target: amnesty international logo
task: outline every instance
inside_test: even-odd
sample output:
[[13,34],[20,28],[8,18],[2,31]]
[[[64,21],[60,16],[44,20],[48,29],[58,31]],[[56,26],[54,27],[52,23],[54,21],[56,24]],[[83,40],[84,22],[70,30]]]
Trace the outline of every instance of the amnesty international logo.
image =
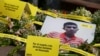
[[89,24],[85,24],[83,23],[82,22],[81,27],[91,29],[93,28],[93,25]]

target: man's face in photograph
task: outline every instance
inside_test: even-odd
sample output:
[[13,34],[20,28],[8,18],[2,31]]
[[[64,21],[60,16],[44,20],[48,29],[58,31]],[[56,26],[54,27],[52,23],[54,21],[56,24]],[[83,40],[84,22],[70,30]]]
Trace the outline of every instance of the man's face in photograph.
[[74,34],[78,31],[78,27],[75,25],[65,25],[64,30],[65,30],[67,34]]

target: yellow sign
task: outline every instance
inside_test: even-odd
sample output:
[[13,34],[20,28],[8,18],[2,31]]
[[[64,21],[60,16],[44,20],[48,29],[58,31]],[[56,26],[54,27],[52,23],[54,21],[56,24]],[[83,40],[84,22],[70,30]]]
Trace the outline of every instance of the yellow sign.
[[30,7],[31,15],[34,16],[35,16],[37,12],[38,8],[38,7],[35,6],[29,3],[28,2],[29,9]]
[[3,16],[3,9],[4,11],[3,6],[3,2],[4,4],[3,0],[0,0],[0,16]]
[[2,6],[2,10],[1,8],[0,11],[2,14],[3,15],[10,17],[14,19],[18,19],[19,20],[20,19],[25,7],[26,3],[21,1],[16,1],[12,0],[8,1],[10,0],[4,0],[3,4],[0,6]]
[[59,46],[60,42],[59,39],[48,38],[39,36],[28,36],[28,38],[26,44],[27,44],[26,47],[26,51],[25,56],[58,56],[59,50]]
[[0,12],[0,16],[6,16],[10,17],[14,19],[20,20],[23,13],[23,12],[27,12],[33,16],[35,16],[38,8],[28,3],[22,1],[18,1],[10,0],[11,1],[7,0],[4,0],[4,2],[2,1],[0,1],[0,9],[1,7]]

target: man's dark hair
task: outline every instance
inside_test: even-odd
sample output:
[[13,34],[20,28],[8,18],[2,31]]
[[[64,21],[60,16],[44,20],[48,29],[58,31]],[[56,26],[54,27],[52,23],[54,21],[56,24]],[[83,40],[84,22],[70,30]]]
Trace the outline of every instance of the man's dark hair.
[[72,22],[67,22],[65,23],[64,23],[63,27],[64,29],[66,25],[75,25],[77,28],[77,24]]

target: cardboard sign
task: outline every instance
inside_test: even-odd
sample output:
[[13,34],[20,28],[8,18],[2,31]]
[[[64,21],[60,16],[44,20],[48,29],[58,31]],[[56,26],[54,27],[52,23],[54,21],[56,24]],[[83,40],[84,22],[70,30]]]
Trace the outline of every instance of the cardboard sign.
[[25,2],[10,0],[12,1],[6,0],[4,0],[3,4],[0,5],[1,7],[2,5],[2,9],[0,11],[2,14],[3,15],[16,19],[18,19],[19,20],[24,10],[26,3]]
[[3,8],[3,2],[4,4],[3,0],[0,0],[0,9],[1,7],[0,12],[0,16],[4,15],[3,14],[3,10],[2,12]]
[[24,11],[26,11],[30,14],[32,14],[32,16],[35,16],[37,11],[37,7],[34,6],[28,3],[22,1],[18,1],[10,0],[12,1],[6,0],[3,1],[5,2],[1,1],[0,4],[0,8],[3,8],[1,9],[0,10],[0,15],[3,16],[3,15],[6,16],[10,17],[14,19],[20,20],[22,15]]
[[28,2],[29,9],[30,7],[31,15],[34,16],[35,16],[37,11],[38,11],[38,8],[35,6],[29,3]]
[[44,37],[34,36],[28,36],[28,38],[26,44],[27,44],[26,47],[26,51],[25,56],[58,56],[59,50],[59,46],[60,42],[59,39],[48,38]]

